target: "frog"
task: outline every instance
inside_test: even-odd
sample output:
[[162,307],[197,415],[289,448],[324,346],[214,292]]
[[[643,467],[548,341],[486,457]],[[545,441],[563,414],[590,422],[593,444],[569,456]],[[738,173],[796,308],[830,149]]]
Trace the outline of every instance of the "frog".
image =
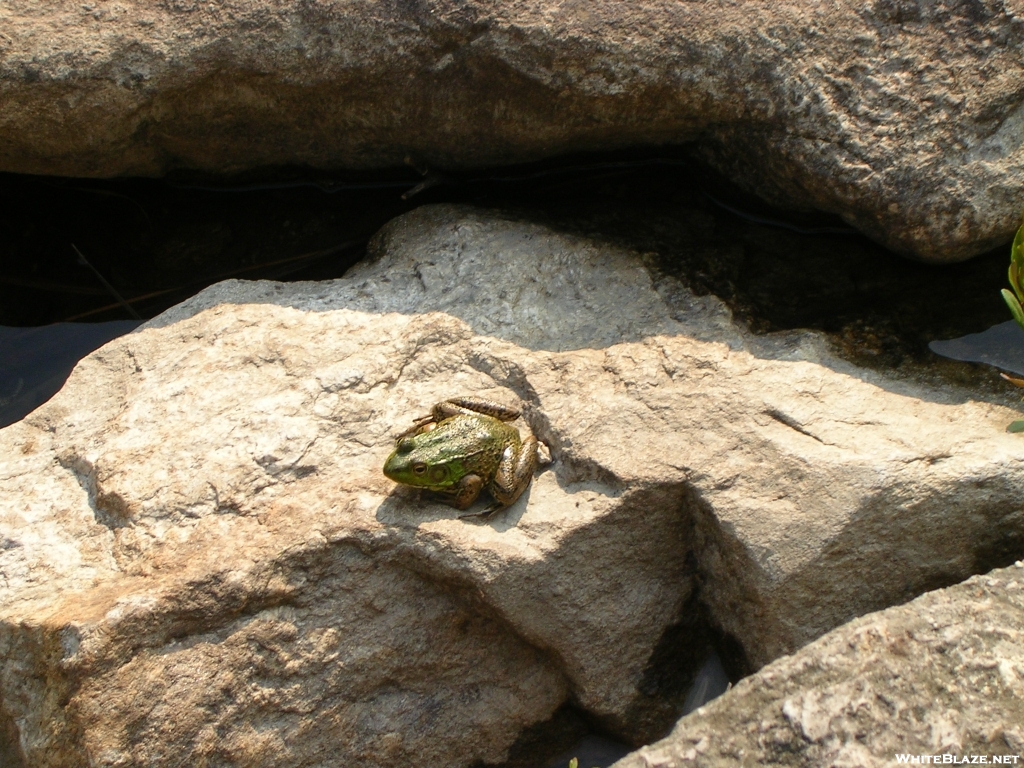
[[512,505],[529,486],[538,463],[538,441],[532,434],[523,440],[518,430],[509,423],[520,417],[522,410],[485,399],[473,397],[453,397],[435,404],[428,415],[415,420],[413,426],[396,436],[395,447],[383,466],[385,476],[400,484],[430,491],[442,502],[465,513],[485,489],[494,501],[483,511],[459,516],[479,515],[486,518]]

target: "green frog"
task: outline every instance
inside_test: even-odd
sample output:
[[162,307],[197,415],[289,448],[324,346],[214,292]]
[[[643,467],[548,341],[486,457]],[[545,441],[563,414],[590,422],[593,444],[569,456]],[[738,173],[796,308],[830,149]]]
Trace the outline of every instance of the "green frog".
[[388,478],[402,484],[429,490],[439,495],[441,501],[461,511],[468,510],[484,488],[495,501],[480,514],[486,517],[513,504],[529,485],[538,462],[538,442],[532,435],[522,440],[517,429],[509,424],[521,415],[519,410],[487,400],[469,397],[457,397],[437,403],[429,415],[416,420],[413,426],[397,437],[395,449],[384,464],[383,471]]

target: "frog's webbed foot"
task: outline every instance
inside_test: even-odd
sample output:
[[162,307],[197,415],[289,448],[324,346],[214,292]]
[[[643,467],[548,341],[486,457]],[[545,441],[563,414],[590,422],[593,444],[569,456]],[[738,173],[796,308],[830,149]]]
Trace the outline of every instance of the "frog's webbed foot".
[[473,512],[464,512],[458,515],[456,519],[475,518],[480,518],[483,520],[488,520],[497,512],[504,508],[496,504],[493,504],[482,510]]
[[469,397],[456,397],[438,403],[433,407],[431,418],[436,422],[458,414],[469,415],[487,415],[504,422],[513,421],[521,416],[521,410],[512,407],[481,398]]
[[507,449],[500,462],[494,479],[488,489],[496,501],[484,514],[489,515],[514,503],[530,484],[538,463],[538,440],[532,435],[524,440],[518,451]]
[[478,517],[484,520],[489,520],[492,516],[506,508],[506,506],[496,501],[495,501],[483,509],[475,512],[463,512],[457,516],[460,519],[471,517]]

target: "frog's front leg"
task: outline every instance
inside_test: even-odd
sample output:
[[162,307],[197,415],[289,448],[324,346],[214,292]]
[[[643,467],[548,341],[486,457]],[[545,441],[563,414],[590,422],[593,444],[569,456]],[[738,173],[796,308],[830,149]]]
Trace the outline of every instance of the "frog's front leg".
[[487,516],[514,503],[530,484],[538,462],[538,443],[535,437],[531,435],[524,440],[517,450],[511,445],[507,448],[500,462],[493,481],[487,488],[496,501],[482,515]]
[[431,418],[436,422],[458,414],[469,415],[487,415],[504,422],[513,421],[521,416],[521,411],[512,407],[481,398],[469,397],[456,397],[438,403],[433,407]]
[[484,485],[482,478],[475,474],[466,474],[452,490],[434,491],[440,496],[443,502],[461,511],[468,509],[477,499]]

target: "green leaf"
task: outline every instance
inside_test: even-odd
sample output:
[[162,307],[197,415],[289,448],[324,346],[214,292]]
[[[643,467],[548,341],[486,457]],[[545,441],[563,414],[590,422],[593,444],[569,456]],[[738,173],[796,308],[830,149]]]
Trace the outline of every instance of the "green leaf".
[[1011,249],[1011,262],[1008,273],[1009,281],[1015,292],[1020,303],[1024,303],[1024,286],[1021,285],[1020,279],[1024,271],[1024,223],[1017,231]]
[[1011,261],[1019,264],[1024,263],[1024,224],[1022,224],[1015,236],[1011,249]]
[[578,759],[574,757],[570,760],[569,764],[569,768],[578,768]]
[[1024,309],[1021,304],[1013,293],[1006,289],[1002,289],[1001,292],[1004,299],[1011,312],[1014,320],[1024,329]]
[[1011,261],[1008,271],[1008,279],[1017,296],[1018,300],[1024,302],[1024,294],[1020,282],[1020,268],[1017,262]]
[[1006,432],[1015,433],[1024,432],[1024,420],[1017,420],[1008,425]]

